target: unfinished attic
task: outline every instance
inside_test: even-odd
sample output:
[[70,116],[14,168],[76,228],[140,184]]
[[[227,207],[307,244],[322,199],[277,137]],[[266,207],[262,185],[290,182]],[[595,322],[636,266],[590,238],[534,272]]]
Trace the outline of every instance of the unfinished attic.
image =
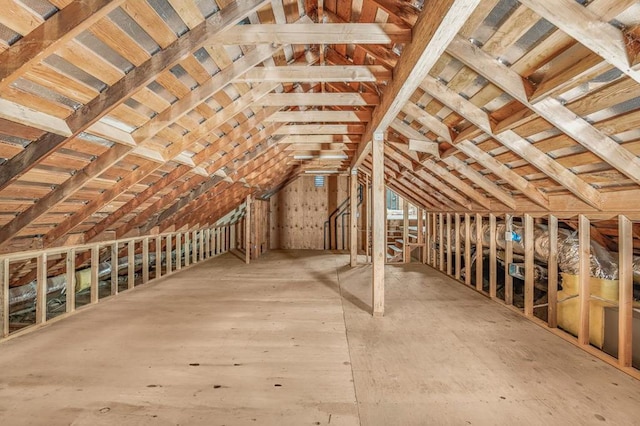
[[278,425],[571,424],[639,424],[640,411],[640,0],[5,0],[0,11],[0,424],[12,425],[271,424]]

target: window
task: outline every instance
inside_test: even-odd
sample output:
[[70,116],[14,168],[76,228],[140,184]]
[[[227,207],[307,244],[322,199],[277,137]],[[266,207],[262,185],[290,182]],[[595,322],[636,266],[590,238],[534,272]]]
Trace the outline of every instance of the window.
[[315,187],[324,187],[325,181],[325,176],[320,175],[314,177],[314,183]]

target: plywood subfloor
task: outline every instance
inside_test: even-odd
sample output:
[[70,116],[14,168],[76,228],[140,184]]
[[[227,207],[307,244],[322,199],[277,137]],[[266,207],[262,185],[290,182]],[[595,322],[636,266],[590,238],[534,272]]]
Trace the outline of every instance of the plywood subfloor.
[[273,251],[247,267],[233,255],[225,255],[153,284],[121,296],[38,331],[0,344],[0,424],[93,425],[233,425],[258,424],[289,425],[562,424],[637,424],[640,419],[640,383],[513,313],[423,265],[388,266],[387,271],[387,315],[383,318],[370,317],[370,267],[348,268],[346,255],[299,251]]

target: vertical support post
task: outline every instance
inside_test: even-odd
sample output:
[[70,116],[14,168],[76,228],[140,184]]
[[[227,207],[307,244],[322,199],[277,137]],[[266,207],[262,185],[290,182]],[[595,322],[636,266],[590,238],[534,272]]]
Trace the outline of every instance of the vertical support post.
[[[68,313],[75,311],[75,249],[69,249],[66,254],[66,275],[65,294],[66,298],[65,302],[65,311]],[[113,277],[113,271],[112,274]]]
[[509,273],[509,266],[513,261],[513,242],[510,236],[513,228],[513,216],[509,214],[505,214],[505,233],[506,231],[505,240],[505,302],[508,306],[513,304],[513,281],[512,277]]
[[423,257],[423,263],[431,265],[431,256],[432,244],[431,221],[431,214],[428,212],[426,212],[426,240],[425,253]]
[[222,228],[218,227],[216,229],[216,254],[221,254],[221,229]]
[[2,303],[2,309],[0,312],[0,337],[7,337],[9,334],[9,270],[10,266],[9,259],[3,259],[0,262],[0,278],[2,281],[0,284],[0,300]]
[[372,304],[374,316],[382,316],[384,313],[385,273],[386,250],[386,214],[385,195],[384,172],[384,135],[380,131],[373,134],[372,149],[372,233],[373,241],[372,260],[373,264],[372,283]]
[[[114,242],[111,246],[111,295],[117,295],[119,290],[118,286],[119,268],[119,260],[118,243]],[[73,292],[75,293],[75,286]],[[160,276],[157,273],[156,276]],[[74,304],[75,307],[75,301]]]
[[444,217],[443,213],[439,213],[438,218],[438,228],[439,242],[438,246],[439,262],[438,266],[440,271],[445,271],[444,264],[445,255],[444,232]]
[[490,253],[489,266],[489,292],[490,298],[495,299],[497,291],[497,247],[496,240],[497,222],[495,214],[490,214],[489,219],[489,249]]
[[465,213],[465,273],[465,284],[471,287],[471,231],[470,214]]
[[205,236],[204,231],[202,229],[198,231],[199,243],[199,250],[198,261],[203,261],[201,260],[205,259],[204,240]]
[[431,223],[432,227],[432,239],[431,266],[437,269],[438,259],[438,250],[436,242],[440,240],[438,240],[437,216],[436,212],[432,214],[432,219]]
[[182,235],[179,231],[175,236],[175,270],[180,270],[182,267]]
[[135,287],[135,242],[136,241],[132,240],[128,242],[127,252],[128,258],[128,279],[127,281],[128,289],[131,289]]
[[425,250],[423,228],[424,226],[423,213],[423,209],[417,206],[416,205],[417,219],[417,242],[419,249],[418,253],[419,263],[424,257],[424,252]]
[[161,278],[162,274],[162,258],[161,260],[162,254],[162,236],[156,236],[154,240],[155,242],[155,279]]
[[41,324],[46,322],[46,316],[47,312],[46,308],[47,290],[47,253],[43,253],[38,256],[37,260],[36,303],[36,324]]
[[145,237],[142,241],[142,279],[143,283],[147,283],[149,280],[149,238]]
[[2,259],[0,262],[0,278],[2,281],[0,288],[1,313],[0,322],[1,327],[0,330],[0,337],[5,337],[9,335],[9,289],[10,263],[9,259]]
[[368,264],[371,260],[370,257],[371,253],[370,249],[371,243],[370,239],[371,209],[371,202],[370,191],[369,176],[365,174],[365,187],[364,196],[366,197],[365,212],[365,227],[364,225],[365,233],[365,241],[366,261]]
[[483,236],[482,234],[483,218],[481,214],[476,214],[476,262],[475,260],[476,268],[476,280],[475,278],[476,289],[479,291],[483,291]]
[[210,228],[209,231],[209,249],[210,257],[216,256],[215,255],[215,228]]
[[203,242],[204,244],[204,250],[202,258],[206,259],[210,257],[210,229],[206,229],[202,231]]
[[403,199],[403,231],[402,235],[403,245],[403,263],[409,263],[410,259],[409,244],[408,220],[409,204],[407,200]]
[[460,214],[456,212],[455,217],[455,224],[454,229],[455,239],[454,237],[455,245],[455,279],[459,281],[461,276],[461,249],[460,226]]
[[194,264],[198,262],[198,233],[195,229],[193,232],[192,230],[192,252],[191,250],[192,256],[192,263]]
[[619,238],[619,314],[618,359],[620,367],[631,367],[632,363],[632,331],[633,309],[633,235],[632,222],[624,215],[618,216]]
[[452,276],[452,241],[451,243],[452,218],[451,213],[447,213],[446,216],[446,271],[447,275]]
[[170,274],[171,273],[173,269],[172,248],[172,236],[173,235],[169,234],[166,236],[165,253],[166,275]]
[[0,262],[0,303],[3,303],[0,306],[0,337],[7,337],[9,334],[9,259],[2,259]]
[[252,200],[249,194],[246,199],[246,203],[245,226],[245,263],[248,264],[250,263],[251,255],[251,238],[250,240],[251,232],[251,204]]
[[350,266],[353,267],[357,266],[357,260],[358,248],[357,244],[358,240],[357,212],[358,202],[357,196],[358,178],[358,172],[357,168],[352,168],[350,176]]
[[557,328],[557,301],[558,279],[558,260],[557,256],[558,252],[558,221],[557,217],[553,215],[549,215],[548,220],[549,244],[548,271],[548,326],[551,328]]
[[142,238],[142,282],[143,284],[149,281],[149,237]]
[[188,231],[187,230],[184,234],[184,265],[185,267],[189,266],[190,262],[190,249],[191,251],[190,244],[190,240],[189,235],[190,235]]
[[533,317],[534,295],[534,228],[533,217],[528,214],[524,214],[524,223],[525,227],[524,236],[525,261],[524,306],[524,315],[528,317]]
[[589,345],[589,320],[590,298],[590,220],[584,215],[579,215],[579,292],[580,308],[578,332],[578,343],[581,345]]
[[91,249],[91,254],[90,277],[90,303],[94,304],[98,302],[99,294],[98,282],[98,278],[99,254],[99,245],[94,245]]

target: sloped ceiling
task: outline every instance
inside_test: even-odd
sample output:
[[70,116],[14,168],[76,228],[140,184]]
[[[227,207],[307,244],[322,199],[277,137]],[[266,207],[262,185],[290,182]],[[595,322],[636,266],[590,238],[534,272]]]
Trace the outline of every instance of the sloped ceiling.
[[347,172],[351,166],[370,174],[368,150],[373,132],[385,132],[385,174],[390,188],[434,211],[467,212],[640,212],[640,3],[628,0],[438,0],[424,1],[380,0],[223,0],[9,0],[0,14],[0,234],[0,251],[14,251],[211,224],[239,205],[246,196],[268,194],[302,173]]

